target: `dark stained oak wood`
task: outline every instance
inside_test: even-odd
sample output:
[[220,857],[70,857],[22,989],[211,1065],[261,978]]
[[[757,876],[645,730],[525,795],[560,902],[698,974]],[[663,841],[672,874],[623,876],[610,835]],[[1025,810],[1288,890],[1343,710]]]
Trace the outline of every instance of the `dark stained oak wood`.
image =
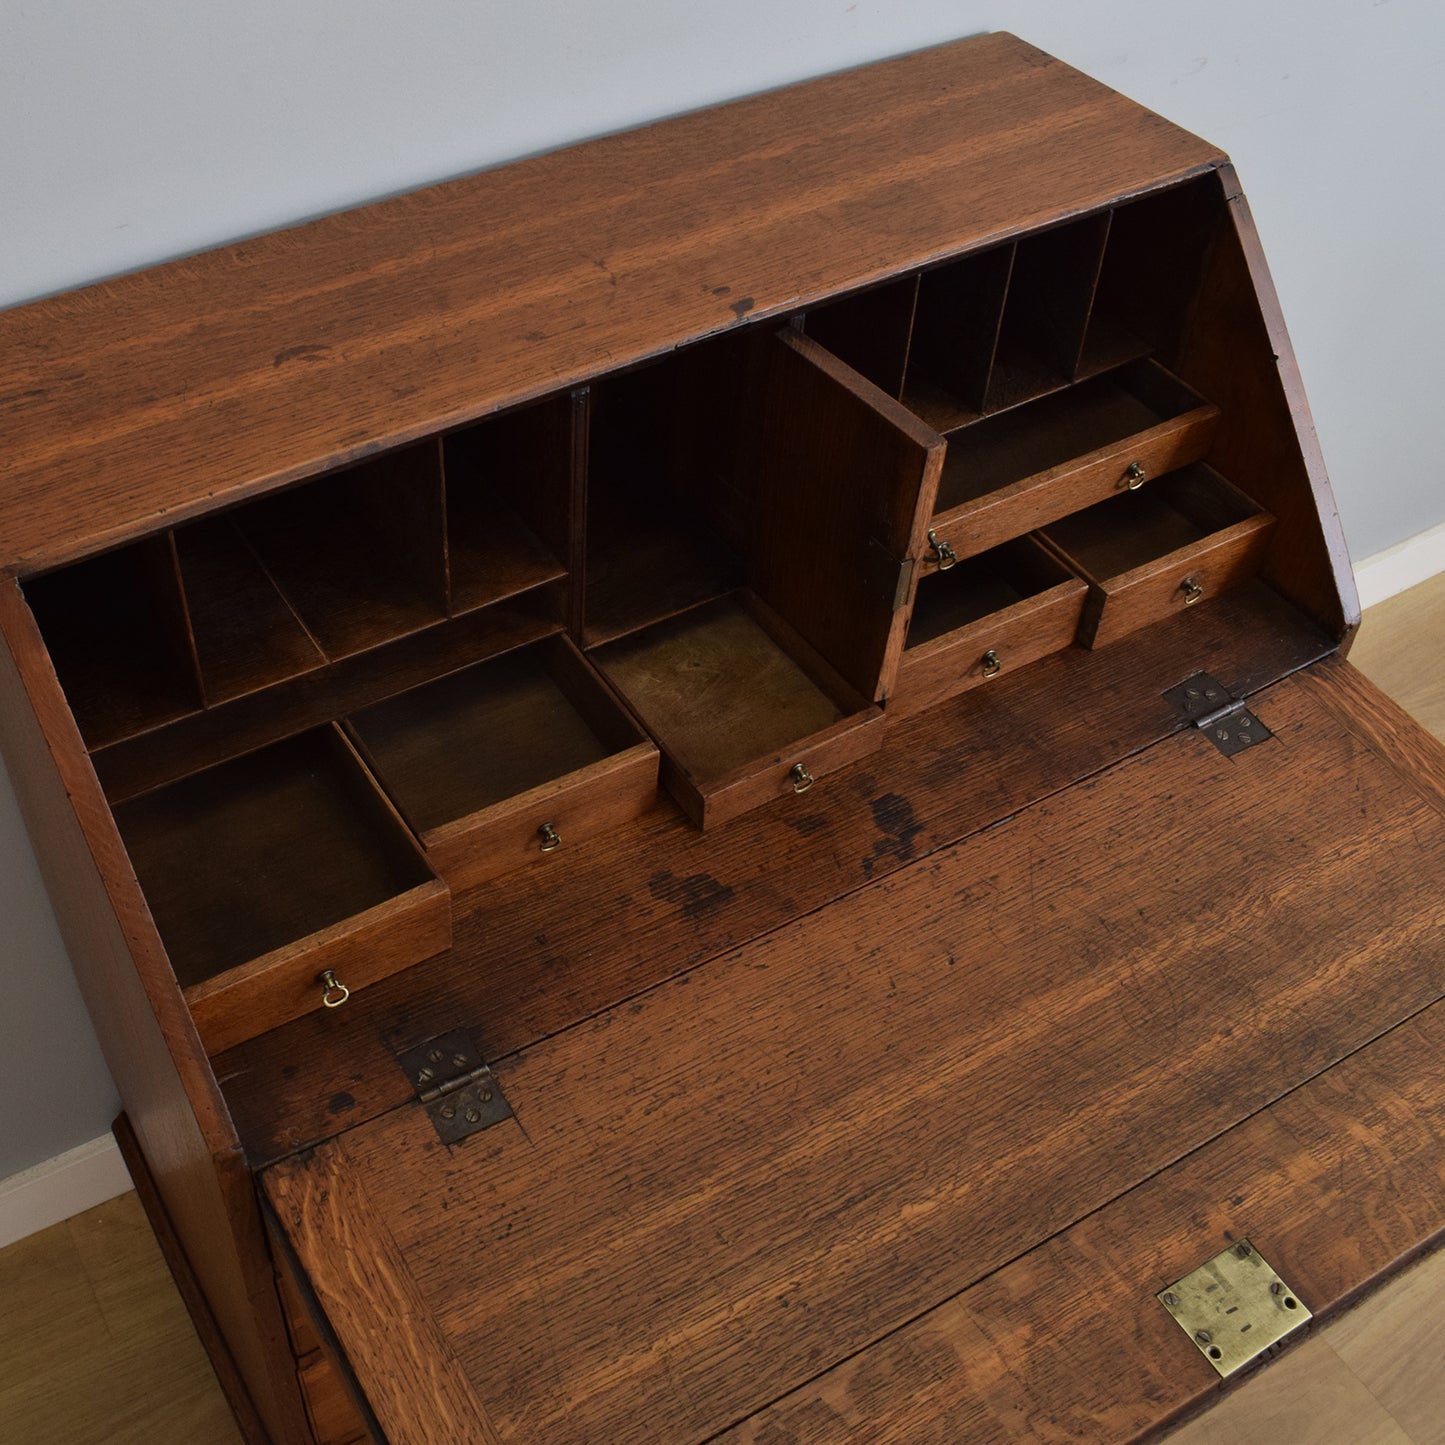
[[331,1175],[322,1168],[297,1170],[268,1193],[283,1230],[314,1230],[332,1238],[329,1262],[307,1260],[307,1278],[350,1360],[366,1383],[367,1402],[385,1431],[389,1445],[501,1445],[484,1405],[459,1368],[446,1339],[417,1293],[404,1256],[384,1220],[377,1216],[364,1181]]
[[456,892],[524,864],[543,860],[565,866],[567,858],[548,856],[647,811],[656,800],[658,751],[567,638],[554,637],[401,695],[346,720],[350,734],[426,850],[428,862]]
[[[902,722],[888,718],[882,751],[787,804],[741,818],[712,834],[696,834],[668,803],[635,824],[579,847],[564,870],[529,870],[454,899],[454,947],[422,969],[376,984],[329,1017],[302,1018],[215,1059],[215,1068],[252,1157],[259,1163],[348,1128],[410,1097],[393,1052],[458,1027],[473,1030],[487,1058],[503,1057],[678,972],[839,898],[1167,736],[1181,726],[1160,695],[1201,668],[1248,693],[1324,655],[1332,644],[1269,591],[1248,586],[1139,635],[1126,647],[1091,652],[1074,647]],[[599,936],[598,919],[608,919],[606,947]]]
[[[960,557],[980,552],[1128,488],[1135,466],[1151,479],[1205,456],[1218,411],[1149,362],[1123,372],[1097,377],[1032,404],[977,423],[950,435],[932,528]],[[923,564],[927,571],[937,566],[932,555]]]
[[[807,1385],[882,1402],[868,1356],[1172,1170],[1440,995],[1445,766],[1389,706],[1337,665],[1285,682],[1347,641],[1357,613],[1341,537],[1273,292],[1232,171],[1215,150],[1010,36],[988,36],[598,141],[0,314],[0,724],[78,967],[178,1252],[247,1425],[281,1445],[338,1445],[354,1431],[337,1383],[397,1441],[705,1439],[780,1400],[819,1421]],[[395,1052],[456,1028],[468,1033],[504,1079],[517,1116],[456,1150],[436,1142]],[[1272,743],[1226,761],[1161,696],[1206,669],[1277,727]],[[268,1191],[329,1315],[287,1328],[276,1281],[294,1263],[272,1217],[262,1230],[253,1170],[270,1163]],[[474,707],[440,705],[529,658],[545,668]],[[906,1439],[929,1440],[925,1388],[894,1410]],[[1097,1413],[1126,1434],[1150,1414],[1116,1393]],[[318,970],[335,965],[354,998],[321,1008]],[[1336,1249],[1347,1292],[1376,1266]],[[282,775],[320,728],[333,750]],[[1115,496],[1135,460],[1151,473],[1143,493]],[[1205,585],[1205,607],[1183,607],[1182,578]],[[564,843],[541,860],[544,821]]]
[[1436,1003],[1089,1217],[716,1439],[719,1445],[838,1445],[864,1437],[881,1445],[1046,1440],[1084,1444],[1142,1439],[1216,1399],[1225,1388],[1153,1296],[1231,1242],[1248,1237],[1320,1319],[1338,1311],[1445,1235],[1445,1174],[1437,1142],[1445,1125],[1445,1008]]
[[94,753],[93,763],[113,805],[240,754],[284,739],[308,728],[331,722],[390,696],[494,655],[559,632],[562,626],[563,599],[545,586],[374,650],[214,707],[176,724]]
[[1297,364],[1250,212],[1231,165],[1221,167],[1217,181],[1228,201],[1227,217],[1207,258],[1191,325],[1171,368],[1221,408],[1221,419],[1210,458],[1211,464],[1279,520],[1263,573],[1286,595],[1311,612],[1327,630],[1347,638],[1359,624],[1359,604],[1344,537]]
[[402,443],[577,382],[598,366],[622,366],[746,319],[761,319],[1204,169],[1218,162],[1219,151],[1019,40],[999,33],[593,142],[0,314],[7,443],[0,471],[5,543],[0,565],[28,569],[91,549],[373,450]]
[[14,582],[0,585],[0,734],[9,770],[78,980],[88,1000],[98,1037],[146,1158],[152,1179],[255,1405],[277,1445],[304,1445],[304,1424],[250,1178],[228,1113],[181,997],[114,824],[29,612]]
[[944,440],[881,390],[802,334],[788,331],[769,350],[763,419],[758,434],[759,500],[755,554],[749,558],[752,584],[759,595],[803,636],[862,697],[880,701],[892,691],[915,582],[914,560],[923,554],[944,455]]
[[[965,558],[949,570],[933,572],[921,579],[895,693],[889,704],[890,717],[904,718],[972,686],[992,680],[1073,644],[1089,588],[1034,538],[1022,538],[979,556]],[[994,670],[986,671],[985,656],[995,653]]]
[[1138,491],[1122,493],[1050,525],[1039,534],[1069,568],[1083,576],[1091,586],[1080,629],[1080,641],[1090,647],[1101,647],[1183,608],[1205,602],[1254,575],[1260,567],[1275,520],[1203,464],[1193,464]]
[[745,592],[697,607],[593,651],[592,659],[664,751],[662,780],[697,826],[713,826],[791,789],[787,781],[791,768],[803,765],[814,777],[875,750],[881,743],[883,714],[839,676],[767,606]]
[[203,694],[207,705],[215,705],[325,665],[326,657],[292,609],[265,568],[229,517],[218,517],[179,530],[175,538],[186,603],[194,637]]
[[123,1112],[113,1122],[111,1130],[147,1219],[193,1325],[201,1341],[246,1445],[270,1445],[270,1440],[167,1209],[128,1117]]
[[[456,1426],[421,1401],[470,1390],[502,1441],[703,1440],[913,1319],[1253,1114],[1445,995],[1438,889],[1445,878],[1445,817],[1297,683],[1285,682],[1255,702],[1275,739],[1230,760],[1194,731],[1128,760],[1099,777],[504,1062],[497,1072],[516,1117],[449,1151],[418,1107],[398,1109],[261,1177],[352,1358],[367,1351],[362,1381],[411,1400],[406,1439],[443,1441]],[[375,1331],[405,1298],[417,1328]],[[1110,869],[1097,869],[1097,840],[1108,836]]]

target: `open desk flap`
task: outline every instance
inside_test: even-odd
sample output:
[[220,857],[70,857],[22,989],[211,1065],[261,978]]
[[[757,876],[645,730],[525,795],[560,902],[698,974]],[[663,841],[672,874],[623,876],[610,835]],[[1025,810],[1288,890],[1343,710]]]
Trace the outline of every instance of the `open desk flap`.
[[1215,1375],[1153,1295],[1247,1234],[1319,1316],[1445,1227],[1445,1091],[1436,1003],[1445,988],[1445,785],[1409,761],[1436,756],[1344,666],[1333,663],[1262,692],[1252,706],[1274,737],[1230,758],[1196,727],[754,942],[494,1065],[512,1117],[448,1146],[420,1104],[407,1104],[263,1173],[264,1190],[391,1442],[572,1442],[1031,1438],[1034,1418],[1074,1422],[1078,1439],[1121,1438],[1166,1420],[1216,1386]]

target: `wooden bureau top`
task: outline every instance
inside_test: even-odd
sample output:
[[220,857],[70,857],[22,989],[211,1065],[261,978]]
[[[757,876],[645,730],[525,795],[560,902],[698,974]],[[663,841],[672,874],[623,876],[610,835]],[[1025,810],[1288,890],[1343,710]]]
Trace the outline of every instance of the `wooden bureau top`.
[[25,575],[259,491],[492,412],[740,323],[784,311],[1209,168],[1223,158],[1212,146],[1012,36],[993,33],[572,147],[0,313],[0,569]]

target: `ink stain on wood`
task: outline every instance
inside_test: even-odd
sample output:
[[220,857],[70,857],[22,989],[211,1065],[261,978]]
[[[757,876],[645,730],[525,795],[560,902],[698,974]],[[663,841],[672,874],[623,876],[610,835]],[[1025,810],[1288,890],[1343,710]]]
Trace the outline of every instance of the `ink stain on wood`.
[[684,915],[691,920],[701,919],[730,903],[734,897],[734,888],[719,882],[707,873],[699,873],[680,879],[667,871],[660,871],[649,878],[649,890],[658,901],[679,907]]

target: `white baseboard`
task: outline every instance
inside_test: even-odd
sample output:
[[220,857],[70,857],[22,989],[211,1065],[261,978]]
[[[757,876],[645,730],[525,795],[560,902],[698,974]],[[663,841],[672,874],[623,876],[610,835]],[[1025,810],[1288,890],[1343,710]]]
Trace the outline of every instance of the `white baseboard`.
[[134,1187],[114,1138],[105,1134],[0,1182],[0,1248],[125,1193]]
[[1355,570],[1362,608],[1368,608],[1400,593],[1445,571],[1445,523],[1362,560]]

